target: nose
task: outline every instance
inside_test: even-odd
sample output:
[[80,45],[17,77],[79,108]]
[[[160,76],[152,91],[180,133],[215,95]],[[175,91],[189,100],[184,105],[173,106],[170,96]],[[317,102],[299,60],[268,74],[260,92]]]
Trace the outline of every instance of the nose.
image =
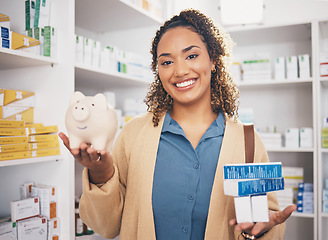
[[176,61],[175,67],[175,71],[174,73],[176,77],[182,77],[188,74],[190,70],[189,69],[188,63],[183,59],[184,60],[180,60]]
[[80,104],[73,106],[72,114],[74,119],[78,121],[82,121],[88,118],[89,114],[89,108],[88,110],[87,106]]

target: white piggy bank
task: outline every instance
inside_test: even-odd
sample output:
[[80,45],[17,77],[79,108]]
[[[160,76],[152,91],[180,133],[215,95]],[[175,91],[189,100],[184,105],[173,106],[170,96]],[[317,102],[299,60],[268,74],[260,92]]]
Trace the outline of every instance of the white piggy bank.
[[118,127],[118,122],[116,113],[114,109],[108,105],[106,98],[103,94],[98,94],[92,97],[90,96],[86,96],[80,92],[75,92],[70,99],[70,104],[67,110],[66,115],[65,122],[70,140],[70,148],[72,149],[79,148],[80,144],[84,142],[92,144],[92,147],[99,151],[105,149],[110,152]]

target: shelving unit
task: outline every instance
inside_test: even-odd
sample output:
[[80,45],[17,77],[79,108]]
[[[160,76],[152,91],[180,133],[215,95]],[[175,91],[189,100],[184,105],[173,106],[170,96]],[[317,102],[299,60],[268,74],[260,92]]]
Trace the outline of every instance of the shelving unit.
[[[241,82],[237,84],[240,90],[240,108],[252,108],[254,112],[254,121],[255,127],[265,133],[267,126],[275,125],[278,132],[283,132],[288,128],[295,127],[299,128],[304,127],[312,127],[315,132],[317,128],[316,103],[316,75],[312,73],[312,76],[308,79],[303,79],[285,80],[287,79],[276,80],[272,74],[272,80],[268,80],[253,82]],[[238,59],[254,53],[268,53],[272,61],[272,72],[274,72],[273,60],[277,57],[286,57],[295,55],[308,54],[312,57],[317,57],[314,53],[314,44],[311,40],[313,37],[313,23],[301,23],[293,25],[251,28],[232,28],[227,30],[236,44],[232,55]],[[283,166],[304,167],[304,181],[313,183],[317,187],[317,143],[315,134],[313,148],[306,149],[302,148],[298,148],[294,149],[288,148],[267,149],[271,161],[281,161]],[[287,220],[287,227],[284,239],[292,240],[295,239],[317,239],[317,204],[315,204],[314,213],[303,213],[293,212],[292,217]],[[317,197],[317,189],[314,193],[315,198],[314,202],[318,201]],[[310,68],[314,69],[314,62]]]
[[[79,34],[99,40],[106,44],[111,43],[111,37],[122,37],[121,48],[129,47],[131,42],[143,39],[140,44],[140,49],[149,49],[148,42],[153,35],[153,29],[158,27],[163,21],[148,12],[133,5],[128,0],[57,0],[52,2],[51,22],[58,32],[56,59],[32,55],[26,52],[0,49],[0,84],[2,88],[18,89],[34,91],[36,95],[35,121],[50,125],[58,125],[60,131],[66,132],[64,118],[71,94],[76,90],[83,90],[88,96],[103,91],[113,91],[117,93],[119,105],[126,98],[135,95],[144,97],[149,81],[118,73],[114,73],[75,64],[75,34]],[[297,149],[281,148],[268,150],[271,161],[282,161],[284,166],[297,166],[304,167],[305,173],[304,180],[315,184],[315,205],[313,214],[293,213],[287,224],[285,239],[325,239],[328,233],[328,213],[323,213],[321,201],[324,179],[328,177],[328,149],[321,148],[320,141],[321,120],[323,116],[328,116],[328,78],[319,78],[318,55],[321,51],[328,51],[328,20],[282,26],[237,28],[228,30],[237,44],[233,55],[240,55],[256,52],[269,52],[273,57],[298,55],[307,53],[312,56],[312,76],[308,79],[282,80],[272,80],[264,82],[239,82],[241,108],[254,108],[256,127],[263,130],[269,125],[276,125],[279,132],[289,127],[312,127],[314,131],[314,147],[309,149]],[[61,239],[66,240],[74,239],[74,196],[81,194],[81,165],[75,165],[74,160],[63,146],[61,146],[61,155],[55,156],[7,161],[0,162],[0,189],[2,193],[0,204],[0,216],[9,215],[10,201],[19,199],[19,185],[27,181],[55,185],[59,191],[58,214],[60,218]],[[1,11],[11,17],[12,30],[24,32],[24,3],[18,0],[4,0]],[[129,36],[132,31],[134,37]]]
[[[317,74],[318,82],[317,86],[318,90],[317,98],[318,104],[318,135],[317,133],[318,139],[318,178],[318,220],[319,224],[318,228],[319,236],[318,240],[322,240],[327,238],[328,230],[328,213],[323,213],[322,192],[325,187],[325,181],[328,177],[328,148],[321,148],[321,129],[323,126],[323,118],[328,116],[328,77],[320,77],[319,70],[319,60],[317,63],[318,76]],[[328,21],[320,21],[316,22],[317,38],[315,39],[317,48],[316,49],[318,57],[321,52],[328,52]]]
[[[46,125],[57,125],[60,131],[65,131],[64,118],[70,97],[74,89],[74,21],[72,17],[74,14],[74,1],[59,0],[57,1],[52,1],[51,16],[51,25],[55,27],[58,33],[57,46],[57,59],[34,55],[30,53],[19,50],[0,49],[0,84],[1,88],[25,90],[35,92],[36,102],[34,110],[34,122]],[[10,202],[16,200],[20,200],[19,185],[26,182],[34,182],[38,184],[46,184],[56,186],[58,195],[57,211],[60,222],[60,231],[61,239],[69,240],[74,238],[74,162],[62,145],[61,148],[61,155],[33,158],[13,160],[0,162],[0,192],[1,190],[0,213],[0,217],[10,216]],[[25,5],[24,1],[16,0],[6,0],[1,2],[1,11],[10,17],[10,22],[11,30],[20,33],[24,33],[25,23]]]

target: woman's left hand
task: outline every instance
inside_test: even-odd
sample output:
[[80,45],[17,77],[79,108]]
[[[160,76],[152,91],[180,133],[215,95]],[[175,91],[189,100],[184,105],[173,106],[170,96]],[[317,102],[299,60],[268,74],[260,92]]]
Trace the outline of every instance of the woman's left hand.
[[282,211],[274,211],[270,210],[269,213],[269,222],[244,223],[240,223],[238,224],[236,219],[232,219],[229,221],[229,225],[234,226],[235,224],[235,230],[238,231],[244,231],[247,233],[258,237],[262,235],[271,229],[276,225],[280,224],[286,221],[292,213],[294,211],[295,211],[297,206],[294,204],[287,207]]

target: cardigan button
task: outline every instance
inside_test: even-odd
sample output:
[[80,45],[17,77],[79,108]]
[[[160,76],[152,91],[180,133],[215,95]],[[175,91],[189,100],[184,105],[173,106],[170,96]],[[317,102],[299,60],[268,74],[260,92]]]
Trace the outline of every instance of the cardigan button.
[[198,169],[199,168],[199,164],[195,164],[193,167],[195,168],[193,169]]
[[182,230],[183,230],[184,233],[187,233],[188,231],[188,227],[186,226],[184,226]]

